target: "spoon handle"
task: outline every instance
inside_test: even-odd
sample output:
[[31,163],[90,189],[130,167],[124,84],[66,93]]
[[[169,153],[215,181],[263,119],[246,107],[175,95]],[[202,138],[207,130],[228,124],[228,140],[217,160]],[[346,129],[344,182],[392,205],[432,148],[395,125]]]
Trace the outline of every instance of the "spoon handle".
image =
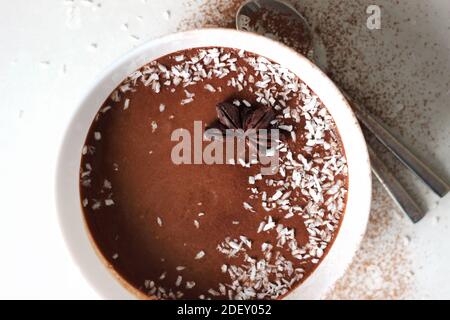
[[375,153],[370,146],[368,147],[372,167],[372,171],[402,211],[404,213],[415,223],[419,222],[425,215],[426,213],[408,193],[404,188]]
[[351,103],[358,119],[372,132],[379,141],[383,144],[406,166],[432,190],[440,197],[444,197],[450,190],[450,186],[435,173],[423,162],[413,154],[410,150],[391,134],[389,130],[377,119],[373,116],[365,111],[346,94],[344,93],[347,98]]

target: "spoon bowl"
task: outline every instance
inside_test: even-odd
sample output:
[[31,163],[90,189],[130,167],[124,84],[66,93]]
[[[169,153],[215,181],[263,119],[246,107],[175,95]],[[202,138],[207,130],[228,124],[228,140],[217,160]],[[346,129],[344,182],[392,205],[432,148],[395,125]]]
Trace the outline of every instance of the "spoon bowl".
[[[304,16],[291,5],[281,1],[275,0],[249,0],[242,4],[238,9],[236,15],[236,29],[244,31],[250,31],[265,35],[275,40],[282,42],[287,45],[292,47],[292,40],[297,44],[305,40],[310,42],[308,50],[297,50],[306,56],[325,72],[328,66],[326,50],[322,40],[310,25]],[[274,28],[284,28],[288,27],[290,34],[288,38],[283,34],[278,36]],[[282,23],[278,23],[272,27],[269,23],[263,23],[271,20],[275,19],[275,21],[282,19]],[[291,39],[293,34],[294,38],[298,34],[298,39]],[[296,35],[294,30],[300,30]],[[264,17],[263,13],[267,13],[268,16]]]

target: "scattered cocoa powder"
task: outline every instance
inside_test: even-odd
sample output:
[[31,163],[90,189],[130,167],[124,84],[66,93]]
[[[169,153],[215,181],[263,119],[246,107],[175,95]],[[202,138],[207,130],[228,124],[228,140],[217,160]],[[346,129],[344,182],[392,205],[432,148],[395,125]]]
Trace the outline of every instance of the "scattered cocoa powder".
[[407,298],[409,293],[414,289],[413,278],[414,274],[411,269],[411,262],[409,252],[409,235],[404,231],[410,227],[410,221],[396,212],[392,202],[380,184],[374,182],[372,208],[367,231],[363,241],[351,265],[344,276],[336,284],[333,290],[327,295],[326,299],[400,299]]

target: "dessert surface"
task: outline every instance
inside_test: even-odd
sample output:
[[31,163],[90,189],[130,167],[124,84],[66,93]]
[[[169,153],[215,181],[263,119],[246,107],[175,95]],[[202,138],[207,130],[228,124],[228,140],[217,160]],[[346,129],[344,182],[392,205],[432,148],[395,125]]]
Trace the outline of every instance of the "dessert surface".
[[[114,91],[101,107],[92,125],[83,148],[80,175],[81,202],[90,234],[99,251],[118,276],[145,296],[166,299],[276,299],[284,296],[310,275],[325,256],[337,234],[345,209],[347,186],[347,168],[344,150],[332,117],[320,100],[298,77],[282,66],[255,54],[230,48],[193,48],[157,59],[133,73]],[[223,102],[245,114],[268,109],[275,115],[270,124],[281,132],[276,174],[261,174],[262,163],[237,156],[225,159],[225,164],[209,164],[197,157],[199,144],[202,153],[210,142],[196,139],[196,123],[201,122],[201,133],[218,120],[217,106]],[[180,129],[188,131],[191,137],[190,163],[173,163],[174,147],[180,142],[173,139],[173,133]],[[240,125],[244,129],[241,116]]]

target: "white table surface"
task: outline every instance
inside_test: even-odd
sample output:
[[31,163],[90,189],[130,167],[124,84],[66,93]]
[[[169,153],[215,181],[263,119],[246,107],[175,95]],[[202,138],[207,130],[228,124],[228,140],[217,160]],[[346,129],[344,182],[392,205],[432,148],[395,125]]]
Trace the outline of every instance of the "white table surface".
[[[206,1],[154,0],[20,0],[12,1],[0,0],[0,149],[0,199],[2,203],[0,226],[0,298],[18,298],[97,299],[101,297],[83,276],[67,249],[59,225],[55,202],[55,170],[59,148],[66,128],[86,88],[106,66],[132,48],[147,40],[191,26],[179,22],[190,15],[198,4]],[[362,54],[359,61],[350,60],[339,66],[339,47],[334,49],[338,77],[350,89],[368,93],[361,95],[369,108],[380,115],[398,136],[432,165],[448,180],[450,176],[450,38],[450,3],[446,0],[402,0],[397,6],[391,1],[344,1],[336,6],[343,12],[341,16],[328,15],[331,1],[302,0],[302,4],[309,20],[325,29],[324,23],[337,24],[342,28],[342,47],[350,43]],[[387,162],[430,211],[423,221],[415,226],[399,214],[378,183],[374,184],[373,212],[367,237],[348,273],[331,294],[330,298],[450,298],[450,196],[439,200],[399,166],[387,158]],[[347,23],[354,12],[362,17],[369,2],[382,5],[382,29],[371,33],[363,24]],[[385,97],[374,99],[371,93],[380,91],[379,81],[384,82]],[[349,66],[355,66],[358,74],[371,74],[361,80]]]

